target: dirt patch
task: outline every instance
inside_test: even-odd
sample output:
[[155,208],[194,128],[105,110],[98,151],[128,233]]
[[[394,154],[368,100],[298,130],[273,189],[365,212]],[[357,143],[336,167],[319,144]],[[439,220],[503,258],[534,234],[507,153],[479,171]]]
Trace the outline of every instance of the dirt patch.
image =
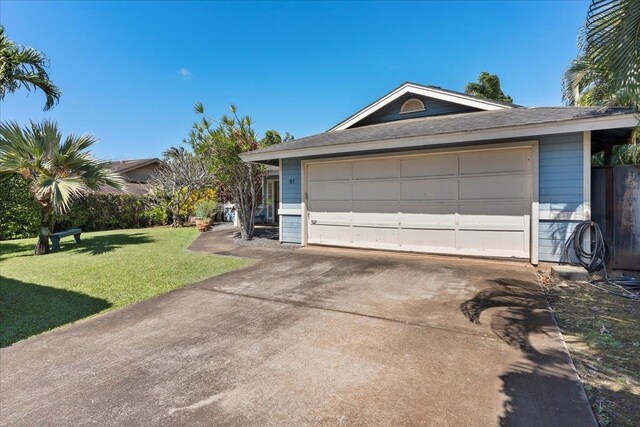
[[547,283],[546,292],[560,328],[564,336],[577,370],[583,382],[586,393],[599,423],[604,426],[640,426],[640,334],[640,303],[615,296],[585,284],[571,284],[551,285]]

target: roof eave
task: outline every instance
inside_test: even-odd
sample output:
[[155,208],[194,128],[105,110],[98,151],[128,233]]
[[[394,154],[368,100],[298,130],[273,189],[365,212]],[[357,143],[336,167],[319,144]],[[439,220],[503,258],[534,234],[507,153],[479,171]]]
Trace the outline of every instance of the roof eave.
[[338,150],[342,153],[377,150],[411,148],[422,146],[428,146],[457,144],[467,142],[479,142],[489,140],[500,140],[565,133],[624,128],[635,128],[638,124],[638,116],[634,113],[602,117],[513,126],[479,130],[402,138],[367,141],[363,142],[326,145],[277,150],[262,153],[258,151],[245,153],[240,156],[243,161],[259,163],[277,159],[316,156],[330,156],[335,154]]

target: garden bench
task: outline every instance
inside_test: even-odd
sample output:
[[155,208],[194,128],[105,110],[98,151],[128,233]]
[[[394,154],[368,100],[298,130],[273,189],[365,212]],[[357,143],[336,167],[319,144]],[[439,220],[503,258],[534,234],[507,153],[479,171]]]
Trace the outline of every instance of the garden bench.
[[60,250],[60,238],[73,235],[76,243],[78,244],[81,242],[80,235],[81,237],[82,230],[78,228],[70,229],[56,233],[53,233],[49,236],[52,243],[52,250]]

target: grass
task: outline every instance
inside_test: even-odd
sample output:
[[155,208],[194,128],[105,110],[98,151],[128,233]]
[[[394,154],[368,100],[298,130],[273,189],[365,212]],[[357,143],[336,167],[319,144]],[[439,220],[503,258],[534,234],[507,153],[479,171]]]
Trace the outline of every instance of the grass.
[[198,233],[194,228],[155,228],[89,233],[83,233],[81,245],[75,245],[72,238],[66,238],[61,243],[61,250],[44,256],[32,256],[35,239],[28,239],[0,242],[0,347],[4,347],[23,339],[71,322],[155,296],[203,279],[248,265],[250,260],[186,252],[186,249]]
[[640,354],[640,303],[624,299],[586,285],[571,284],[548,288],[549,299],[586,392],[599,423],[604,426],[640,426]]

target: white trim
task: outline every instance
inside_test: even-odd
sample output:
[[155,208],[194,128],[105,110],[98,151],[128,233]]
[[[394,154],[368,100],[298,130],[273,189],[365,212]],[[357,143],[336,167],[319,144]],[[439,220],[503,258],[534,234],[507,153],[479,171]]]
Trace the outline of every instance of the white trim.
[[591,131],[585,131],[583,134],[583,216],[585,220],[591,220]]
[[530,261],[532,265],[538,265],[539,261],[539,219],[540,215],[539,204],[539,143],[537,140],[531,147],[532,190],[530,229],[531,236],[530,241]]
[[[584,220],[591,220],[591,131],[585,131],[583,134],[583,216]],[[591,232],[590,228],[587,228],[584,234],[582,245],[586,248],[589,253],[591,253]]]
[[455,94],[450,92],[422,86],[410,83],[405,83],[396,89],[328,130],[329,132],[347,129],[354,124],[388,104],[406,94],[411,93],[458,104],[483,110],[497,110],[514,108],[510,106],[488,100],[479,99],[462,94]]
[[283,209],[278,209],[278,215],[302,215],[302,209],[300,208],[287,208]]
[[622,115],[542,124],[515,126],[481,131],[461,132],[428,136],[339,144],[261,153],[246,153],[239,155],[243,160],[250,162],[312,156],[327,156],[339,153],[351,152],[356,153],[361,151],[410,148],[428,145],[443,145],[501,139],[509,139],[596,130],[623,128],[632,128],[638,125],[638,119],[635,114]]
[[308,238],[307,223],[308,214],[307,211],[307,203],[308,191],[307,193],[306,161],[301,161],[301,183],[300,187],[301,191],[301,202],[300,206],[301,222],[301,245],[306,247]]
[[[279,171],[278,169],[279,185],[279,198],[278,213],[282,208],[282,195],[283,197],[282,190],[282,159],[279,159],[278,161]],[[283,240],[283,230],[282,217],[283,216],[279,215],[279,241],[282,242]]]
[[[460,153],[474,151],[488,151],[505,150],[517,148],[530,148],[531,156],[531,175],[532,185],[529,246],[529,257],[531,264],[537,265],[539,261],[539,141],[534,140],[485,145],[480,147],[442,148],[416,150],[405,152],[362,155],[306,160],[301,161],[302,196],[301,241],[303,246],[308,245],[308,237],[307,226],[308,216],[307,205],[308,191],[307,187],[308,183],[307,177],[309,164],[335,163],[359,159],[402,158],[427,154],[450,153]],[[514,254],[498,251],[478,251],[471,255],[484,256],[501,256],[508,257]],[[360,247],[356,244],[349,247],[357,247],[383,249],[391,249],[383,245],[368,244]],[[408,251],[426,252],[421,248],[403,247]],[[330,245],[341,246],[340,242],[324,243]],[[438,250],[433,253],[448,253]],[[458,252],[450,252],[455,254],[462,255]]]

